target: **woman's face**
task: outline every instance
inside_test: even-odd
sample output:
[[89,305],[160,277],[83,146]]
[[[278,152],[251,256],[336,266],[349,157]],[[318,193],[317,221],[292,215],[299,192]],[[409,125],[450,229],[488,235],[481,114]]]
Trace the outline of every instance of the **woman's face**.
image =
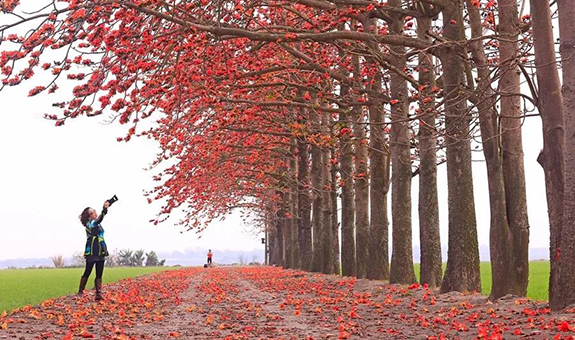
[[97,219],[98,217],[98,215],[95,209],[91,208],[90,207],[90,212],[89,216],[90,220]]

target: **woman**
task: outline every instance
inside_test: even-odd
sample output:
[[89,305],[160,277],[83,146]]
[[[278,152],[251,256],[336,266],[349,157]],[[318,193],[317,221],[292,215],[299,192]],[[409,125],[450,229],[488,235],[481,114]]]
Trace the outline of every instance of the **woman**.
[[86,262],[85,270],[81,278],[78,295],[82,296],[87,282],[94,266],[96,267],[96,276],[95,280],[96,296],[96,301],[102,300],[102,278],[104,267],[105,257],[109,255],[108,253],[106,244],[104,240],[104,231],[101,224],[104,217],[107,213],[107,208],[111,205],[107,200],[104,205],[101,213],[99,217],[96,210],[91,208],[85,208],[81,215],[79,217],[82,224],[85,228],[87,238],[84,255]]

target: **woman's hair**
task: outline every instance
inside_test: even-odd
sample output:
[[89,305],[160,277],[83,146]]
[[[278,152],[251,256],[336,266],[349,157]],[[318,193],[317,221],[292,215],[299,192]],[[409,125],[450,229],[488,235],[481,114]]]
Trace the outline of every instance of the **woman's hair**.
[[89,221],[90,213],[90,207],[86,207],[82,212],[79,218],[83,226],[86,226]]

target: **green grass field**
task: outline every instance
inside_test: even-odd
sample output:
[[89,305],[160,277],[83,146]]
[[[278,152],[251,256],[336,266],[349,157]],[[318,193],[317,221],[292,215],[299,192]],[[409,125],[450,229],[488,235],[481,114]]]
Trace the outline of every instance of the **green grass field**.
[[[537,301],[548,300],[548,283],[550,270],[548,261],[535,261],[530,262],[529,275],[529,282],[527,296],[532,299]],[[491,267],[489,262],[483,262],[480,264],[482,287],[482,295],[489,295],[491,288]],[[415,264],[416,277],[419,279],[419,264]],[[444,271],[445,269],[445,263],[444,265]]]
[[[8,311],[28,305],[35,305],[47,299],[58,297],[65,295],[76,293],[78,289],[79,279],[83,272],[83,268],[66,268],[62,269],[28,269],[0,270],[0,314],[4,310]],[[113,268],[105,268],[103,279],[103,284],[114,282],[123,279],[151,273],[171,269],[170,267],[129,267],[123,268],[115,267]],[[94,272],[91,276],[86,289],[93,289],[93,284]]]
[[[45,300],[77,292],[79,279],[84,269],[32,269],[10,270],[0,270],[0,313],[4,310],[9,311],[29,304],[34,305]],[[537,300],[548,300],[548,292],[549,262],[545,261],[530,262],[528,297]],[[104,283],[111,283],[122,279],[170,269],[169,267],[130,267],[126,268],[106,268],[104,274]],[[490,263],[481,262],[481,274],[483,294],[488,295],[491,289],[491,274]],[[419,264],[415,264],[416,274],[419,278]],[[86,288],[93,288],[93,279]]]

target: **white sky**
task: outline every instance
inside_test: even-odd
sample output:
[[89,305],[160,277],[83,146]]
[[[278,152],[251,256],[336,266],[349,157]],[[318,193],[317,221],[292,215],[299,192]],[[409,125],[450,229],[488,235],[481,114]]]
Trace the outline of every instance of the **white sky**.
[[68,121],[64,127],[55,127],[54,122],[43,119],[43,113],[52,112],[51,104],[54,98],[42,95],[28,99],[27,94],[32,82],[0,92],[0,120],[2,124],[0,135],[0,260],[15,258],[44,257],[60,254],[68,256],[77,251],[83,251],[85,233],[77,217],[87,205],[99,209],[105,200],[117,193],[120,200],[112,206],[103,223],[109,248],[128,248],[161,251],[180,251],[190,248],[202,248],[244,250],[263,249],[259,238],[247,234],[239,216],[234,215],[224,222],[217,222],[204,232],[200,240],[195,232],[180,233],[181,229],[169,221],[156,226],[147,222],[155,216],[160,204],[148,204],[143,195],[143,189],[149,189],[158,182],[151,181],[152,172],[142,170],[152,161],[157,150],[156,143],[139,137],[127,143],[118,143],[115,138],[124,135],[125,127],[118,124],[106,125],[102,123],[104,117],[84,118]]

